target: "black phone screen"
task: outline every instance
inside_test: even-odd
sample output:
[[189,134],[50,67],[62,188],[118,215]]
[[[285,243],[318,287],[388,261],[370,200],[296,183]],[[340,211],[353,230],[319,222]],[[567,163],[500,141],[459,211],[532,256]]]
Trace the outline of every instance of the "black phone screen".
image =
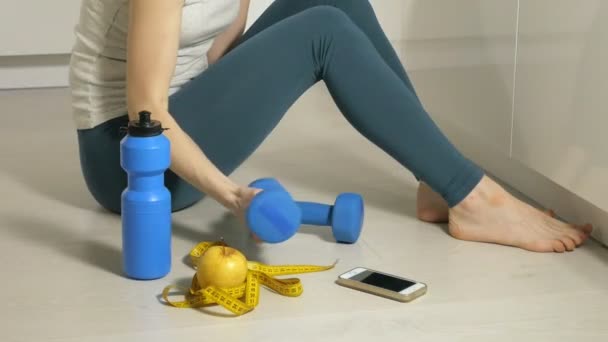
[[400,292],[409,287],[415,285],[415,283],[407,280],[390,276],[385,274],[369,271],[365,271],[353,277],[352,279],[367,284],[389,290],[396,292]]

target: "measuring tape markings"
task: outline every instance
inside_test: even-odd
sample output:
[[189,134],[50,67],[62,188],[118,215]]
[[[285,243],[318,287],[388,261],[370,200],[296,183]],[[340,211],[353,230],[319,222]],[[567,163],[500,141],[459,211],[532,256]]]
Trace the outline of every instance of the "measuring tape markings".
[[[168,304],[180,308],[196,308],[211,305],[218,304],[238,316],[242,315],[251,311],[259,304],[259,289],[261,284],[284,296],[293,297],[300,296],[303,292],[303,287],[299,278],[277,279],[272,276],[288,275],[324,271],[333,268],[337,262],[328,266],[306,265],[267,265],[257,262],[249,261],[246,282],[236,287],[223,289],[211,286],[201,289],[195,273],[190,287],[184,301],[174,302],[169,299],[170,291],[178,287],[171,285],[166,287],[163,291],[163,297]],[[190,259],[194,268],[196,269],[200,258],[206,250],[215,245],[227,245],[222,241],[217,242],[201,242],[190,251]]]

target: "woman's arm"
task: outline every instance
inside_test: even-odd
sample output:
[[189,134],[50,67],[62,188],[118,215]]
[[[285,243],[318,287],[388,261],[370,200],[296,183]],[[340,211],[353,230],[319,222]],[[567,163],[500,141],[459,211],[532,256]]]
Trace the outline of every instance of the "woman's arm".
[[128,38],[127,74],[128,84],[127,89],[129,118],[136,119],[139,111],[146,110],[151,111],[153,119],[161,121],[164,127],[169,128],[165,133],[171,143],[171,168],[175,173],[201,191],[209,195],[226,207],[234,211],[239,207],[239,187],[229,179],[210,162],[203,152],[179,126],[168,110],[168,91],[175,68],[180,35],[183,0],[130,0],[130,16]]
[[250,0],[241,0],[239,12],[237,19],[223,32],[216,38],[207,55],[209,64],[213,64],[228,52],[232,48],[234,44],[242,35],[245,29],[249,10]]

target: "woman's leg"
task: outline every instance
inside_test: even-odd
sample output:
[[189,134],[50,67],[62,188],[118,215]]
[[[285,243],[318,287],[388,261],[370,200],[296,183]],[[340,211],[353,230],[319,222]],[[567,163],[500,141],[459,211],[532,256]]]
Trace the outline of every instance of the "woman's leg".
[[[243,36],[241,41],[245,41],[279,21],[312,7],[323,5],[331,6],[341,10],[362,30],[372,43],[384,61],[403,82],[418,99],[418,97],[401,61],[379,23],[374,11],[368,0],[275,0]],[[449,206],[444,199],[427,185],[421,182],[417,191],[417,217],[423,221],[444,223],[448,221]]]
[[324,80],[337,105],[348,120],[357,130],[442,195],[454,213],[450,221],[450,230],[454,236],[463,239],[511,245],[535,251],[560,251],[573,248],[588,237],[587,233],[553,219],[516,200],[488,178],[484,177],[481,169],[459,153],[439,130],[422,107],[414,94],[388,65],[365,34],[343,11],[327,6],[319,6],[303,11],[277,23],[249,38],[172,98],[171,111],[216,165],[226,173],[231,173],[258,147],[297,98],[317,81]]
[[384,61],[367,37],[343,12],[331,7],[319,6],[299,13],[270,27],[244,42],[170,98],[170,110],[183,128],[223,172],[229,174],[241,164],[263,141],[298,97],[319,80],[324,80],[336,102],[348,120],[365,136],[440,193],[456,211],[456,221],[450,223],[455,236],[466,239],[507,244],[533,250],[547,250],[582,242],[584,234],[563,223],[514,208],[507,196],[484,176],[480,169],[456,150],[434,124],[409,89]]
[[415,90],[403,66],[401,61],[377,19],[373,8],[368,0],[275,0],[267,9],[253,24],[250,28],[243,36],[240,41],[245,41],[267,28],[284,19],[310,8],[318,6],[330,6],[343,11],[362,32],[366,35],[378,52],[384,61],[404,83],[417,98]]
[[224,173],[230,173],[244,161],[261,143],[276,125],[290,106],[314,83],[324,80],[337,105],[350,123],[361,133],[392,156],[419,178],[438,190],[452,206],[460,202],[481,179],[483,171],[458,152],[439,130],[421,106],[415,96],[383,59],[366,36],[343,11],[327,6],[317,6],[298,13],[267,28],[242,43],[178,92],[170,100],[170,110],[181,125],[205,151],[208,156]]
[[125,173],[120,164],[120,143],[124,135],[119,128],[125,127],[128,122],[127,114],[123,116],[115,118],[90,129],[81,129],[77,130],[77,135],[79,147],[80,163],[85,182],[90,192],[96,201],[103,207],[112,212],[121,213],[121,194],[127,185],[127,178]]

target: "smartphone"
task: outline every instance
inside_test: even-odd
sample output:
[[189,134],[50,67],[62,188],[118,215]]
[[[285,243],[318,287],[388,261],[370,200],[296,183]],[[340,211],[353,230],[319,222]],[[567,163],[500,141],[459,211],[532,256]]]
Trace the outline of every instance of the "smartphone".
[[364,292],[395,300],[402,302],[409,302],[423,295],[427,292],[427,285],[417,281],[378,271],[362,267],[358,267],[340,275],[335,283],[340,285]]

